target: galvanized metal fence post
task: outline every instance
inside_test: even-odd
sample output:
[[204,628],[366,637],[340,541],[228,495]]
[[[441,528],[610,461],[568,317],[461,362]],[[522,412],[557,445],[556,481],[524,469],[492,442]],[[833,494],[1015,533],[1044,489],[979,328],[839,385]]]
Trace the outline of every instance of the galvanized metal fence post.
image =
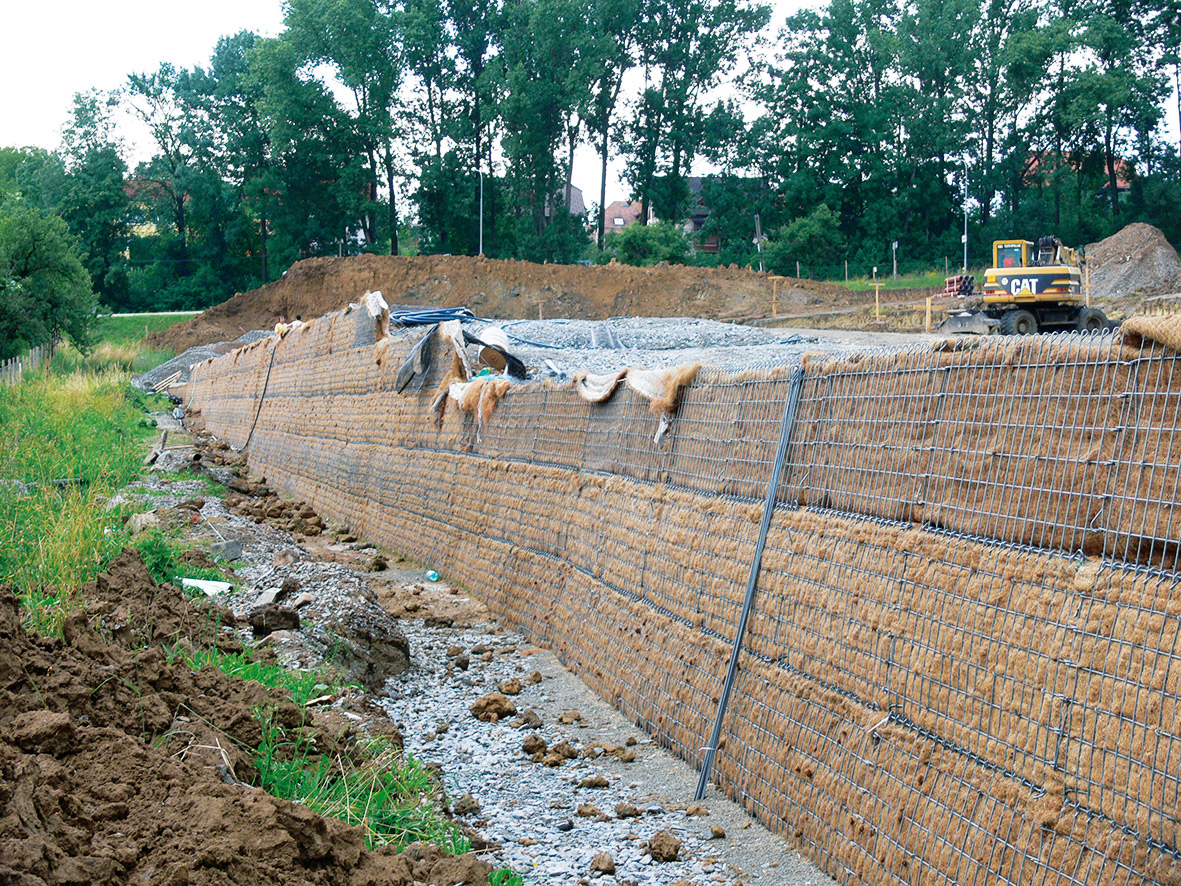
[[749,573],[744,602],[710,740],[706,752],[695,794],[696,801],[702,799],[709,779],[721,734],[723,722],[737,672],[740,653],[750,614],[753,608],[764,547],[777,499],[779,485],[789,445],[804,374],[804,367],[797,367],[792,371],[775,457],[770,474],[761,522]]

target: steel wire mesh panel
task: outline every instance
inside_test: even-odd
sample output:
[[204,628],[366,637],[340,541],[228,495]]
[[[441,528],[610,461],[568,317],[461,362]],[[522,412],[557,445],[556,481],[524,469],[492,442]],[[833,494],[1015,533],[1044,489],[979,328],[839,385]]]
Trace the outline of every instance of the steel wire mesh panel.
[[[1181,441],[1174,443],[1181,385],[1175,354],[1151,343],[1132,349],[1116,337],[1058,337],[808,361],[717,771],[720,784],[845,882],[1147,883],[1181,876],[1177,827],[1181,796],[1181,600],[1176,573]],[[212,428],[240,446],[256,420],[250,464],[283,490],[311,501],[323,513],[464,580],[537,642],[552,646],[596,690],[684,758],[697,762],[708,737],[734,635],[789,386],[788,367],[731,375],[706,369],[687,390],[666,437],[644,399],[625,387],[604,405],[585,403],[568,386],[515,386],[485,422],[447,407],[440,422],[428,413],[449,365],[437,358],[419,392],[393,393],[397,369],[419,334],[373,343],[370,320],[339,315],[195,370],[193,398]]]
[[1178,353],[1150,343],[1128,361],[1124,412],[1120,426],[1120,443],[1115,453],[1111,480],[1105,492],[1109,505],[1101,523],[1105,533],[1103,553],[1112,558],[1175,571],[1181,567],[1181,385],[1181,370]]

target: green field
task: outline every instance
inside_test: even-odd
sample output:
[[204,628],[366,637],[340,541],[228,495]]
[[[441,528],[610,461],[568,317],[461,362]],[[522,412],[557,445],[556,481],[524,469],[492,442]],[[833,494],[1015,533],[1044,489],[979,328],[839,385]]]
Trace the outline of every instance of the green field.
[[[901,274],[896,278],[891,277],[888,271],[884,276],[879,276],[877,281],[880,285],[881,291],[885,291],[899,289],[943,287],[947,276],[952,276],[960,272],[957,268],[952,268],[946,275],[940,270],[933,270],[921,273]],[[874,289],[874,279],[867,277],[850,278],[845,284],[849,289],[861,291]],[[979,277],[981,270],[971,271]]]
[[176,323],[195,317],[198,312],[172,312],[168,313],[118,315],[111,315],[101,319],[98,330],[98,341],[118,345],[135,343],[142,339],[145,335],[165,329]]

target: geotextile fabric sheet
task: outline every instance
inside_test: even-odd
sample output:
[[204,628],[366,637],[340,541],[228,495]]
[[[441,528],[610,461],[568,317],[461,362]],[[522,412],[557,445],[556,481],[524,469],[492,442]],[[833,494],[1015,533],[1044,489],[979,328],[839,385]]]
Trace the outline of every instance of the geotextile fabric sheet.
[[[714,775],[724,789],[798,845],[839,881],[853,883],[1181,883],[1181,589],[1178,585],[1181,379],[1169,341],[1139,334],[948,343],[920,351],[808,358]],[[374,340],[374,320],[353,309],[195,367],[189,401],[212,433],[249,451],[249,466],[282,492],[311,502],[319,512],[464,582],[537,642],[553,648],[594,689],[682,757],[699,764],[710,735],[739,618],[790,385],[790,366],[734,375],[704,368],[682,391],[666,436],[647,398],[623,385],[601,404],[585,401],[572,384],[513,384],[486,417],[450,409],[436,422],[430,400],[450,365],[436,358],[420,393],[395,393],[396,372],[422,333]]]

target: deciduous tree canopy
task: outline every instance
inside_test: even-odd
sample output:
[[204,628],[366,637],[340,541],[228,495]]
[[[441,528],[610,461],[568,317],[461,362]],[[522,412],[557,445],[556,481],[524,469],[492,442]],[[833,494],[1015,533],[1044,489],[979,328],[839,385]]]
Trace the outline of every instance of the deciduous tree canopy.
[[[133,72],[119,95],[80,94],[57,152],[0,148],[0,202],[54,214],[66,222],[94,291],[111,307],[129,309],[200,307],[275,278],[294,260],[313,255],[420,250],[554,261],[618,258],[757,264],[756,227],[767,234],[766,257],[777,270],[832,277],[889,264],[895,240],[902,269],[958,262],[966,215],[970,242],[1054,233],[1073,245],[1097,239],[1132,221],[1150,221],[1181,242],[1181,164],[1177,141],[1162,136],[1166,106],[1181,108],[1180,0],[827,0],[769,32],[769,7],[757,0],[291,0],[283,33],[267,40],[245,32],[219,40],[206,67]],[[132,108],[152,133],[154,156],[130,171],[109,111],[117,100]],[[605,242],[604,205],[617,196],[640,201],[642,219],[668,223],[657,231]],[[594,218],[574,200],[575,150],[584,144],[596,151],[605,182]],[[627,194],[607,194],[610,160],[624,166]]]

